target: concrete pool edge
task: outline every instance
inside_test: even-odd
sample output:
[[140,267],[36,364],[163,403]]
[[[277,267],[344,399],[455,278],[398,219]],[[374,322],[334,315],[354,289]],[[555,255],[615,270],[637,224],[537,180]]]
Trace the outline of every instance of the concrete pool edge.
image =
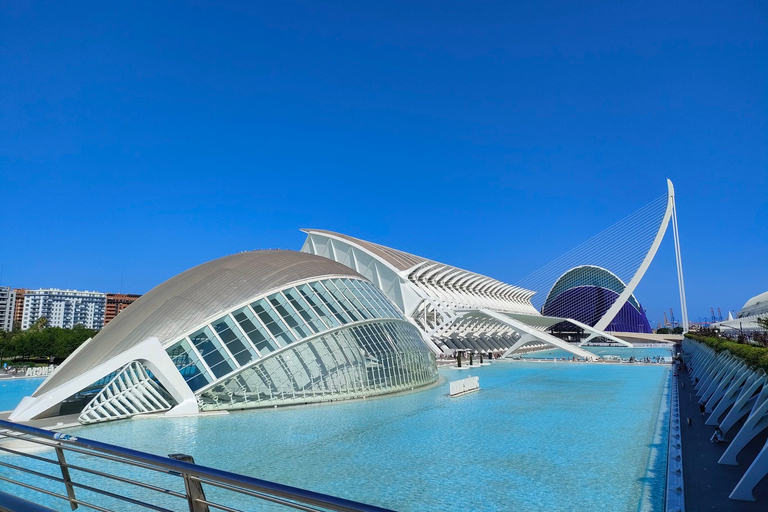
[[685,511],[682,450],[680,427],[680,412],[678,378],[678,372],[674,371],[669,378],[670,387],[669,394],[670,414],[669,418],[667,464],[667,471],[665,501],[665,509],[669,511]]

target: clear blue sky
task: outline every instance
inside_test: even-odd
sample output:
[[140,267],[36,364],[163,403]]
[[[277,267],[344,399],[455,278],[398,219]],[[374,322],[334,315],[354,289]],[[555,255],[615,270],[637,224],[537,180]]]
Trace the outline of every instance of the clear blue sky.
[[[240,8],[204,2],[4,2],[0,10],[0,284],[18,287],[58,287],[119,292],[141,293],[193,265],[242,250],[268,248],[300,249],[304,236],[298,228],[315,227],[340,231],[515,283],[537,268],[664,193],[667,176],[675,182],[691,320],[709,315],[709,308],[739,309],[747,299],[768,289],[768,13],[766,2],[585,2],[239,2]],[[679,309],[671,238],[666,241],[637,293],[654,326],[664,310]]]

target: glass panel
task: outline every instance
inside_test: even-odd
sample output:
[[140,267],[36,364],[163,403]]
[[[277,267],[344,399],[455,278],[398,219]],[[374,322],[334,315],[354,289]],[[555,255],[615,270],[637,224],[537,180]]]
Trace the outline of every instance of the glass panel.
[[308,370],[296,351],[289,351],[282,355],[280,359],[287,374],[291,376],[294,394],[305,390],[311,382]]
[[270,356],[199,395],[202,410],[257,407],[326,401],[384,394],[429,384],[438,379],[434,357],[420,339],[415,327],[399,322],[382,322],[338,330],[304,342],[297,343],[281,353]]
[[320,299],[328,310],[329,310],[338,321],[337,325],[342,325],[352,322],[349,318],[338,304],[336,300],[320,282],[315,282],[311,284],[313,289],[316,293],[316,297]]
[[358,286],[358,282],[354,280],[344,280],[345,283],[348,289],[354,296],[370,313],[374,318],[383,318],[389,316],[386,312],[382,310],[378,304],[369,299]]
[[337,279],[332,281],[336,287],[346,300],[346,302],[355,312],[358,316],[362,316],[366,319],[370,319],[376,317],[376,314],[372,312],[363,304],[361,302],[347,286],[343,280]]
[[323,301],[317,296],[317,292],[311,287],[308,285],[301,285],[298,289],[302,296],[312,308],[315,313],[322,319],[327,326],[332,328],[341,325],[338,320],[325,305]]
[[269,301],[280,316],[289,327],[297,334],[300,339],[305,338],[312,335],[311,330],[304,324],[303,320],[293,309],[288,303],[287,299],[279,292],[268,297]]
[[357,313],[357,314],[352,310],[356,310],[348,301],[341,292],[339,292],[331,281],[324,281],[323,284],[335,301],[335,304],[344,311],[348,317],[352,319],[353,322],[360,321],[363,317]]
[[375,311],[378,317],[383,318],[391,317],[392,316],[389,310],[368,290],[369,286],[365,282],[354,280],[349,280],[352,289],[356,296],[360,297],[361,301],[368,306],[370,310]]
[[194,391],[208,384],[213,380],[208,376],[207,372],[185,338],[167,349],[167,353],[189,386]]
[[383,317],[387,317],[401,319],[402,315],[398,311],[394,305],[387,299],[383,295],[377,288],[367,283],[360,281],[354,282],[364,295],[369,298],[370,302],[381,312]]
[[288,329],[285,324],[271,306],[264,298],[251,305],[259,318],[264,324],[268,331],[271,333],[281,346],[289,345],[295,341],[294,335]]
[[292,289],[283,290],[283,294],[288,300],[293,307],[301,316],[307,325],[316,333],[326,330],[327,328],[318,317],[317,315],[304,299],[297,289],[291,288]]
[[404,318],[397,307],[389,301],[383,293],[378,288],[366,283],[362,285],[366,293],[373,299],[377,301],[385,310],[389,311],[391,318],[403,319]]
[[235,318],[242,329],[262,356],[264,356],[278,349],[276,344],[260,323],[255,317],[250,308],[247,306],[232,313],[232,316]]
[[219,337],[233,356],[239,365],[242,366],[259,357],[258,356],[252,345],[246,340],[240,330],[232,319],[227,315],[211,323]]
[[233,371],[233,367],[230,362],[228,356],[208,327],[204,327],[188,337],[197,349],[217,379]]

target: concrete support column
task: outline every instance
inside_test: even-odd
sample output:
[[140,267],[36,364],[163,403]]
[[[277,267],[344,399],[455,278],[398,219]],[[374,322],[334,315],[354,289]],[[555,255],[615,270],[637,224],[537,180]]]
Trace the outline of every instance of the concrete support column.
[[757,484],[768,474],[768,442],[767,442],[750,466],[732,492],[729,496],[731,499],[751,501],[756,501],[752,493]]
[[750,415],[742,427],[727,448],[718,462],[721,464],[733,465],[737,465],[737,456],[746,445],[750,441],[763,430],[768,426],[768,389],[764,387],[759,396]]
[[695,387],[697,396],[701,396],[706,388],[713,379],[721,360],[720,354],[715,354],[714,356],[709,358],[705,365],[703,365],[700,374],[696,375],[699,379],[699,383]]
[[702,398],[707,404],[707,412],[711,412],[714,407],[717,403],[717,399],[714,398],[715,393],[719,390],[724,390],[736,372],[738,364],[734,357],[729,357],[727,361],[723,365],[718,375],[703,393]]
[[752,395],[760,389],[765,383],[765,375],[755,379],[751,384],[743,386],[742,389],[731,410],[726,416],[720,426],[721,430],[725,434],[743,417],[751,411],[755,400]]
[[707,347],[697,347],[696,352],[692,360],[693,371],[691,373],[691,377],[701,379],[705,374],[706,367],[711,363],[710,358],[711,354],[715,352]]
[[719,401],[706,422],[707,425],[720,425],[719,420],[729,407],[734,404],[739,395],[742,386],[748,386],[757,377],[748,369],[743,364],[736,374],[725,391],[723,392],[722,397]]

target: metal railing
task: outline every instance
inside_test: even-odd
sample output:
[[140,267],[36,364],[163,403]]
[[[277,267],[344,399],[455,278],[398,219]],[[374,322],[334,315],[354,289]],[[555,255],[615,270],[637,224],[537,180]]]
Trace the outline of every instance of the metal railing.
[[[101,442],[6,421],[0,420],[0,451],[18,457],[0,455],[0,481],[27,489],[28,494],[59,503],[66,502],[73,511],[80,506],[103,512],[118,510],[151,510],[159,512],[208,512],[215,510],[238,512],[245,510],[282,510],[286,507],[304,511],[383,512],[387,509],[195,464],[189,455],[175,454],[164,457]],[[0,511],[51,510],[34,505],[27,496],[15,496],[19,503],[14,507],[0,503]],[[158,475],[147,479],[147,472]],[[43,470],[50,467],[55,474]],[[55,492],[57,487],[66,494]],[[25,447],[16,445],[33,443]],[[116,469],[108,472],[108,466]],[[5,495],[0,489],[0,498]]]

